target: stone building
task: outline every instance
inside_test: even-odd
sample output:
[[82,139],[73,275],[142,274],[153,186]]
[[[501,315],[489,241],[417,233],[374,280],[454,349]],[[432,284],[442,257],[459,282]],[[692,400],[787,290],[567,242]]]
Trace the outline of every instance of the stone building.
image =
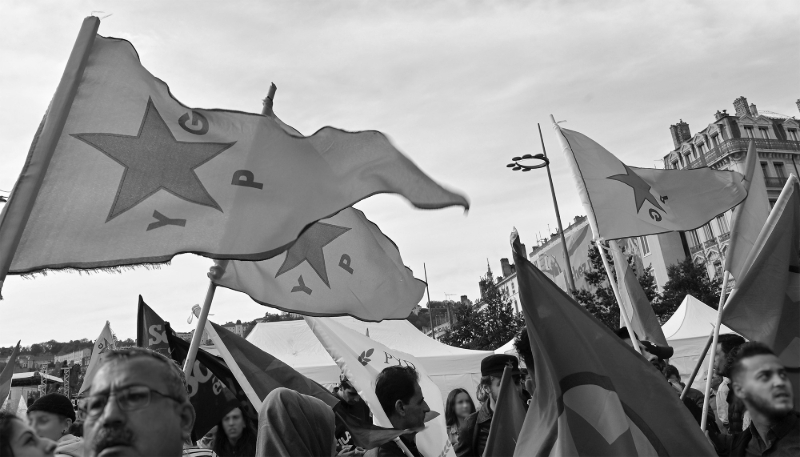
[[[739,97],[733,101],[734,114],[729,114],[727,110],[717,111],[712,122],[692,135],[688,124],[682,120],[670,127],[674,149],[664,156],[663,160],[665,169],[682,169],[704,167],[740,171],[751,139],[755,142],[769,199],[762,204],[773,206],[790,173],[800,175],[800,123],[796,118],[767,111],[759,111],[754,103],[749,103],[745,97]],[[680,234],[686,252],[698,265],[705,265],[711,277],[721,274],[722,265],[730,234],[731,210],[700,228]],[[800,99],[796,104],[800,111]]]

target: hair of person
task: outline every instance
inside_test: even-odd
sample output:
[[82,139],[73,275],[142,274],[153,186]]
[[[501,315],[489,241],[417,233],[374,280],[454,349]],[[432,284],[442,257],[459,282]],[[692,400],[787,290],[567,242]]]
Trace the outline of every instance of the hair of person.
[[529,371],[533,371],[534,367],[534,363],[531,345],[527,328],[523,327],[514,340],[514,345],[515,349],[525,364]]
[[475,412],[476,410],[474,403],[468,392],[463,388],[455,388],[448,395],[446,402],[445,415],[446,425],[451,426],[457,424],[458,419],[455,413],[456,399],[459,394],[463,393],[467,395],[471,408],[470,414]]
[[753,341],[745,343],[732,349],[729,360],[728,369],[731,380],[740,372],[744,370],[742,360],[759,355],[776,355],[769,347],[762,343]]
[[[230,455],[234,447],[245,447],[250,441],[255,447],[257,434],[253,426],[241,407],[236,407],[240,410],[244,423],[244,427],[241,436],[235,446],[231,445],[223,427],[224,418],[230,411],[223,416],[218,423],[212,451],[219,456]],[[237,408],[231,408],[232,411]]]
[[681,379],[679,372],[679,371],[675,366],[671,365],[666,365],[666,366],[663,370],[663,374],[667,379],[673,376],[677,378],[679,382]]
[[355,390],[353,386],[351,384],[348,379],[344,379],[340,381],[339,390]]
[[22,420],[14,414],[4,411],[0,411],[0,455],[13,457],[14,455],[11,446],[11,437],[15,420],[22,424]]
[[476,397],[481,404],[485,403],[490,399],[492,380],[493,376],[482,376],[477,387],[476,393]]
[[411,366],[391,366],[381,371],[376,380],[375,392],[381,406],[387,416],[391,417],[394,413],[397,400],[408,403],[415,392],[415,386],[418,382],[419,378],[418,372]]
[[101,365],[102,366],[113,361],[125,361],[143,358],[148,358],[157,361],[167,368],[163,370],[162,377],[166,384],[168,389],[168,394],[183,403],[189,403],[189,399],[186,378],[183,371],[176,362],[157,352],[145,348],[137,347],[127,347],[122,349],[112,350],[106,353]]
[[745,343],[746,342],[744,338],[738,335],[734,334],[724,334],[718,336],[718,343],[721,347],[723,351],[726,355],[730,353],[732,349]]

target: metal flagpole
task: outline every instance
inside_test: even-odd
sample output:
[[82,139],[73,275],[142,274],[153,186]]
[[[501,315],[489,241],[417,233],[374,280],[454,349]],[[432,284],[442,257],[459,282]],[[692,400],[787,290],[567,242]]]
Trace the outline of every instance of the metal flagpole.
[[[712,342],[714,333],[713,328],[711,332],[696,364],[684,388],[679,399],[683,400],[685,396],[688,392],[696,377],[701,367],[707,353]],[[711,373],[708,373],[707,376],[711,376]]]
[[[199,314],[196,327],[187,356],[184,367],[184,372],[187,377],[190,376],[206,324],[212,301],[215,293],[216,287],[214,280],[220,278],[224,272],[229,260],[215,260],[215,264],[210,269],[208,276],[210,280],[204,303]],[[274,116],[273,108],[274,96],[278,87],[272,82],[267,96],[263,101],[262,115],[269,116]]]
[[433,339],[436,339],[435,335],[435,331],[434,329],[431,305],[430,295],[429,290],[429,286],[427,274],[426,264],[424,263],[425,280],[426,284],[426,289],[428,301],[428,305],[429,315],[431,327],[431,335]]
[[[714,328],[711,349],[716,350],[722,318],[722,313],[726,299],[725,291],[727,287],[728,279],[729,275],[727,270],[723,269],[723,278],[722,289],[718,306],[717,320]],[[712,376],[714,365],[715,357],[711,356],[710,355],[708,363],[708,373],[706,381],[705,393],[701,423],[701,430],[705,431],[707,424],[707,415],[708,411]]]
[[[566,263],[567,274],[566,276],[570,290],[568,292],[571,297],[575,288],[573,274],[568,249],[560,216],[560,214],[550,170],[549,164],[549,160],[545,161],[545,163],[552,197],[559,231]],[[537,122],[537,126],[539,133],[544,157],[547,158],[546,150],[541,130],[540,124]]]

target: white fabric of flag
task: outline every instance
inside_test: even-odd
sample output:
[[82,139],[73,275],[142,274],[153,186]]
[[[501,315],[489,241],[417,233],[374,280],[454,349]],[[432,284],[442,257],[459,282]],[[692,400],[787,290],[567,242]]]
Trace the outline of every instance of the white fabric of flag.
[[85,374],[83,383],[77,395],[82,396],[90,390],[93,378],[99,368],[102,358],[107,351],[116,349],[116,341],[110,327],[110,323],[107,321],[104,326],[94,345],[89,365]]
[[376,424],[385,427],[393,427],[388,417],[383,410],[375,393],[375,385],[378,374],[385,368],[395,365],[408,365],[414,367],[419,375],[419,383],[424,398],[431,410],[439,415],[426,423],[425,429],[416,435],[416,443],[419,450],[424,456],[456,457],[449,441],[444,416],[444,403],[439,389],[429,377],[423,365],[412,355],[389,348],[328,318],[305,317],[306,322],[322,344],[371,410]]

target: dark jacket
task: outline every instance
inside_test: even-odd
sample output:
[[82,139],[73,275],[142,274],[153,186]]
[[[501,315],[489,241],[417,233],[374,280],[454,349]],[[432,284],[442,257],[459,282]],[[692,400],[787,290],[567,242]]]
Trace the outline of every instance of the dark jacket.
[[746,408],[742,400],[736,397],[731,386],[727,396],[728,408],[728,425],[729,433],[732,435],[743,431],[743,425],[744,415]]
[[[768,435],[769,443],[763,443],[753,423],[744,431],[729,435],[720,435],[713,440],[718,455],[722,457],[734,457],[750,455],[791,456],[800,456],[800,413],[795,411],[791,413],[783,420],[771,429]],[[747,452],[749,446],[751,454]]]
[[[366,452],[365,457],[407,457],[403,451],[394,440],[392,440],[377,448],[372,449]],[[423,457],[416,445],[414,437],[406,435],[400,437],[401,440],[415,457]]]
[[470,415],[460,429],[458,442],[454,448],[457,457],[482,457],[489,434],[493,413],[488,405],[488,400],[477,412]]
[[[704,394],[698,390],[690,387],[683,399],[684,404],[695,419],[699,426],[701,423],[702,414],[704,399]],[[707,414],[707,428],[710,434],[714,435],[720,432],[717,426],[714,413],[710,407],[709,408]]]

